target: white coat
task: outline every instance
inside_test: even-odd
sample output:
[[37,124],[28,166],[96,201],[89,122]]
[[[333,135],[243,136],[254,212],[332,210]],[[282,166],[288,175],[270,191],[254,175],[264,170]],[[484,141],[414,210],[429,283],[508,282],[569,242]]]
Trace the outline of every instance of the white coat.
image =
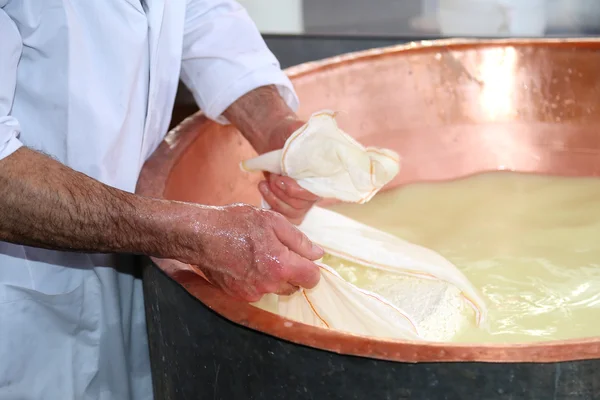
[[[297,99],[292,87],[243,8],[231,0],[0,0],[0,161],[24,145],[51,155],[68,166],[107,184],[128,191],[133,191],[142,165],[164,137],[168,126],[180,75],[193,93],[201,109],[211,118],[226,123],[220,115],[233,101],[254,88],[274,83],[286,101],[295,109]],[[103,254],[79,254],[51,251],[0,242],[0,399],[38,400],[43,399],[151,399],[152,392],[141,282],[128,272],[132,268],[128,257]]]

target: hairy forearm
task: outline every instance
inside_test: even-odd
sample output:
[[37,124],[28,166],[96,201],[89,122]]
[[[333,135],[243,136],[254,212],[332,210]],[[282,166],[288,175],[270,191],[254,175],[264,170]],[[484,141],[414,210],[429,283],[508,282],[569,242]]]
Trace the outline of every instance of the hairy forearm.
[[160,243],[164,238],[158,237],[159,232],[164,232],[165,216],[174,205],[170,202],[145,198],[112,188],[73,170],[50,158],[29,149],[23,148],[0,162],[0,240],[20,244],[59,250],[94,252],[126,252],[163,256]]
[[264,86],[251,91],[237,100],[224,112],[224,116],[237,127],[250,143],[260,154],[283,146],[288,135],[298,128],[303,124],[285,102],[275,86]]

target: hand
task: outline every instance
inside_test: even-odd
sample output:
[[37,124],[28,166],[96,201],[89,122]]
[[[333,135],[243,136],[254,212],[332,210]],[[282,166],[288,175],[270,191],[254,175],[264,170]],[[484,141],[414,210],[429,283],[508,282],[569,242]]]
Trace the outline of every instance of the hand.
[[[295,224],[300,224],[310,209],[321,198],[302,188],[297,182],[290,178],[274,174],[265,173],[266,180],[259,183],[259,189],[264,199],[270,206],[272,210],[278,212],[287,218],[291,222]],[[276,127],[270,137],[269,143],[263,152],[266,152],[282,148],[289,136],[305,123],[297,119],[293,119]]]
[[265,293],[274,293],[282,295],[290,295],[301,287],[309,289],[315,287],[320,278],[320,269],[313,261],[323,256],[323,250],[316,246],[302,233],[282,216],[272,211],[258,209],[248,205],[233,205],[224,207],[198,207],[199,213],[184,216],[184,220],[190,221],[178,236],[183,236],[184,252],[178,259],[198,266],[205,274],[209,281],[222,289],[231,296],[250,302],[258,301]]
[[[289,107],[280,95],[278,90],[273,84],[255,89],[242,96],[226,109],[223,115],[236,126],[259,154],[282,148],[290,135],[304,124]],[[267,180],[259,184],[259,188],[266,202],[276,211],[280,213],[293,223],[298,224],[303,220],[306,214],[319,198],[301,187],[293,180],[279,176],[266,174]]]

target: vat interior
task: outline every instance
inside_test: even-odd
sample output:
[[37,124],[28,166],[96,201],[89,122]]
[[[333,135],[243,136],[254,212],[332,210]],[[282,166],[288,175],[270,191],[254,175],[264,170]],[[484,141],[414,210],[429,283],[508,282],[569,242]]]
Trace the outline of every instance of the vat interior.
[[[338,62],[331,62],[305,71],[293,72],[291,78],[300,99],[299,115],[304,118],[321,109],[333,109],[339,112],[337,119],[340,127],[364,144],[390,148],[398,152],[402,158],[402,170],[389,187],[412,182],[454,179],[480,172],[502,169],[524,172],[576,176],[600,174],[600,137],[594,128],[600,125],[600,81],[597,70],[600,60],[597,43],[482,43],[464,45],[423,46],[406,48],[402,51],[376,52]],[[240,171],[237,163],[254,155],[253,150],[235,129],[220,126],[200,118],[196,124],[197,138],[181,156],[170,172],[163,195],[168,198],[211,204],[224,204],[240,201],[258,204],[258,193],[255,187],[258,176],[251,176]]]
[[[402,159],[402,170],[386,190],[414,182],[451,180],[487,171],[506,170],[528,173],[567,176],[598,176],[600,172],[600,136],[595,133],[599,120],[600,80],[596,79],[600,53],[595,48],[542,45],[492,45],[433,47],[353,59],[339,64],[333,63],[302,73],[293,74],[292,79],[301,101],[299,115],[304,118],[321,109],[341,110],[338,119],[340,127],[364,144],[390,148],[398,152]],[[261,201],[256,185],[261,178],[261,174],[249,174],[240,170],[238,162],[255,156],[255,152],[235,128],[221,126],[200,116],[185,129],[193,131],[194,138],[178,156],[168,172],[162,193],[163,198],[214,205],[242,202],[258,205]]]
[[[402,169],[398,175],[383,191],[411,183],[454,180],[485,172],[504,170],[525,173],[559,176],[598,176],[600,172],[600,147],[596,148],[600,141],[591,127],[559,124],[554,125],[544,124],[519,125],[515,124],[497,125],[493,123],[486,125],[448,127],[442,135],[447,135],[457,130],[464,139],[451,143],[444,143],[444,138],[431,142],[431,129],[424,135],[414,132],[400,130],[389,134],[382,133],[376,138],[363,137],[358,140],[395,150],[401,155]],[[262,174],[244,172],[238,167],[241,161],[257,155],[238,131],[231,127],[221,127],[210,121],[205,121],[206,126],[177,161],[167,177],[164,194],[164,198],[213,205],[223,205],[241,202],[256,205],[260,205],[260,196],[256,184],[263,178]],[[541,137],[538,143],[526,142],[527,135]],[[323,200],[320,205],[325,206],[335,203],[330,200]],[[566,141],[572,142],[572,148],[565,146]],[[505,141],[510,141],[510,146],[502,146]],[[215,135],[219,135],[219,141],[214,140]]]

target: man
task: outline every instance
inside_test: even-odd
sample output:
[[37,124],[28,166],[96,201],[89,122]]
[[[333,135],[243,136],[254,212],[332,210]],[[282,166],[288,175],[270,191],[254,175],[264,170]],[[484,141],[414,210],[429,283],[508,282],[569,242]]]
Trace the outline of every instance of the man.
[[218,122],[235,124],[259,153],[278,148],[301,123],[292,110],[298,103],[292,87],[244,10],[237,3],[227,0],[166,1],[162,0],[0,0],[0,399],[147,399],[152,397],[141,282],[132,275],[129,254],[145,254],[199,265],[211,280],[232,295],[252,302],[268,292],[288,294],[300,287],[314,287],[320,277],[314,261],[323,253],[280,214],[298,222],[317,199],[290,180],[274,175],[260,185],[261,193],[276,213],[244,205],[213,207],[143,198],[132,194],[142,165],[163,138],[169,122],[180,72],[205,114]]

